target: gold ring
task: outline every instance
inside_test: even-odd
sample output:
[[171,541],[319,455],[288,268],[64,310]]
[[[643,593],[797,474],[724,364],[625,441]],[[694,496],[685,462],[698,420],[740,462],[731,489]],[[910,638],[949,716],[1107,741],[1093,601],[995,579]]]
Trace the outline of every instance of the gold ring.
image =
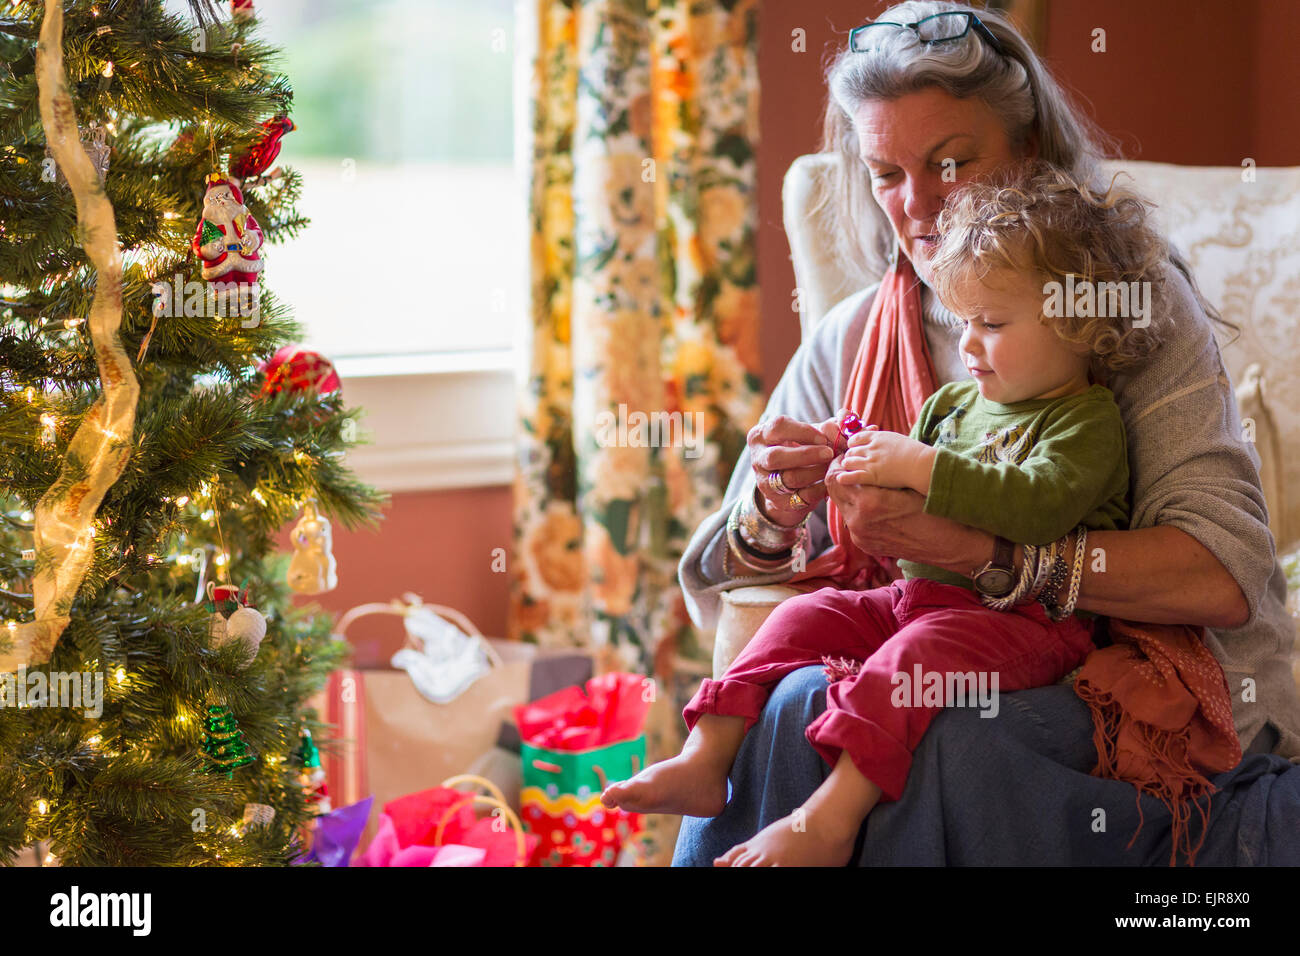
[[794,493],[794,490],[785,485],[782,477],[782,473],[778,471],[769,472],[769,480],[773,491],[778,495],[787,496]]
[[790,510],[800,510],[810,508],[809,504],[796,491],[790,494],[789,498]]

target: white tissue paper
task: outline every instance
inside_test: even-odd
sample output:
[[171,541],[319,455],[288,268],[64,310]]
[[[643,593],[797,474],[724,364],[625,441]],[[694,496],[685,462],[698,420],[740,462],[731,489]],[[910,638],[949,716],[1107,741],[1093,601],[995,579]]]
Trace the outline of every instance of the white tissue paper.
[[422,650],[408,647],[398,651],[391,659],[392,666],[406,670],[418,692],[431,702],[444,704],[453,700],[492,667],[479,638],[471,637],[430,609],[417,606],[404,615],[404,625],[409,637],[421,646]]

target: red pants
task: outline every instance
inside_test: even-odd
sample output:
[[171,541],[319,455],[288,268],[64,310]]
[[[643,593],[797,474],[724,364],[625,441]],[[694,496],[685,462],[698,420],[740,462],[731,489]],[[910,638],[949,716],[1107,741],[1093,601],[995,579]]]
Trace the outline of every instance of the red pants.
[[882,801],[900,798],[916,746],[942,705],[997,707],[997,693],[1050,685],[1077,667],[1092,649],[1092,620],[1072,617],[1054,623],[1036,600],[1004,612],[985,608],[974,591],[917,577],[869,591],[847,591],[829,587],[785,600],[776,608],[720,680],[706,679],[685,709],[684,719],[691,730],[702,714],[743,716],[746,732],[755,723],[771,691],[782,678],[799,668],[822,663],[825,656],[861,661],[859,672],[832,683],[827,692],[827,709],[805,731],[811,746],[833,767],[844,750],[860,772],[882,789]]

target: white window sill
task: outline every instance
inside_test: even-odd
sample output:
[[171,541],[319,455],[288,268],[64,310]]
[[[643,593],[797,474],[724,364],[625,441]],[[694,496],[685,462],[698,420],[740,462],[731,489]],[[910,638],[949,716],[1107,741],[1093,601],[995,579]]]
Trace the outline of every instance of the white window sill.
[[345,405],[365,409],[360,421],[360,443],[348,453],[348,464],[362,481],[390,493],[512,484],[515,468],[515,355],[510,349],[413,355],[341,358],[334,362],[341,378]]

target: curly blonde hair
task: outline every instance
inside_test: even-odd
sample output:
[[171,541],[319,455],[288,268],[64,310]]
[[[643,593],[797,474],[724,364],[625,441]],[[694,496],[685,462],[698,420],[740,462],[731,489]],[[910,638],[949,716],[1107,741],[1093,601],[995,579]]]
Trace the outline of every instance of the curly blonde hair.
[[[994,270],[1034,275],[1044,281],[1044,310],[1039,320],[1050,326],[1063,341],[1088,347],[1094,379],[1107,382],[1112,371],[1140,365],[1159,346],[1163,317],[1150,314],[1142,327],[1132,323],[1123,298],[1118,308],[1112,295],[1124,296],[1139,283],[1150,283],[1151,298],[1166,280],[1163,265],[1170,257],[1167,243],[1150,219],[1151,202],[1113,182],[1103,194],[1064,170],[1042,161],[1021,161],[987,179],[966,184],[950,195],[937,223],[938,243],[931,264],[934,291],[945,304],[961,315],[958,289],[966,280],[982,281]],[[1107,314],[1074,315],[1068,306],[1061,315],[1045,315],[1049,282],[1059,283],[1056,289],[1091,287],[1098,308],[1083,310]]]

